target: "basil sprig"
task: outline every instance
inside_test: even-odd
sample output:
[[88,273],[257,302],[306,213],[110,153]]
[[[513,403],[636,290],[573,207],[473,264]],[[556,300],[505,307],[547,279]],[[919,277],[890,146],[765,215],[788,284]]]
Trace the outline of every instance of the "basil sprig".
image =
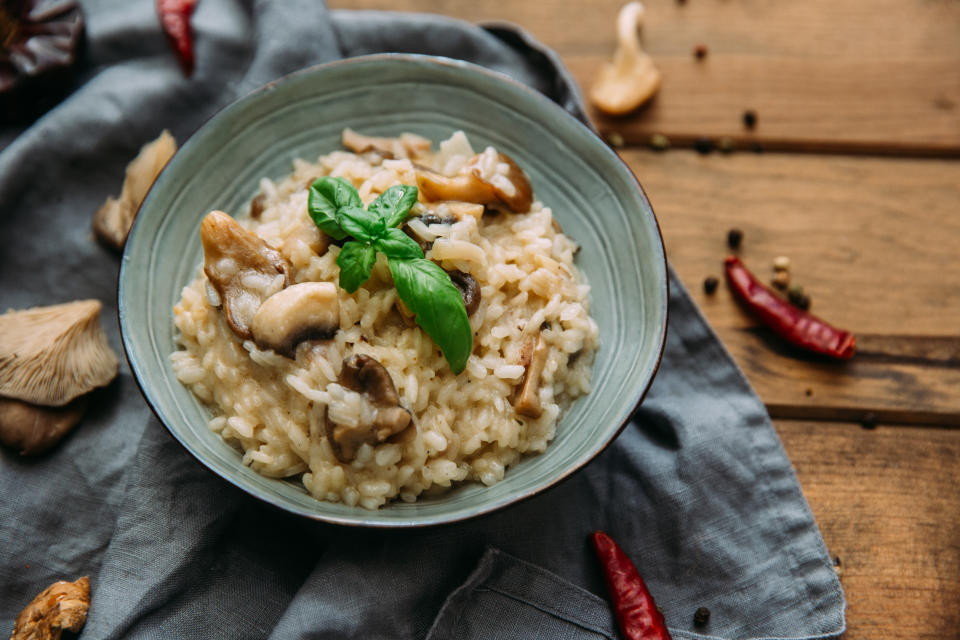
[[336,262],[340,269],[340,286],[350,293],[355,292],[370,276],[378,252],[385,254],[399,297],[415,315],[415,320],[441,349],[453,372],[458,375],[464,369],[472,348],[472,333],[461,294],[445,271],[425,257],[419,244],[397,227],[405,221],[412,206],[417,202],[418,192],[415,186],[396,185],[381,194],[364,209],[357,190],[344,178],[321,177],[312,184],[309,191],[308,212],[318,228],[337,240],[345,240]]

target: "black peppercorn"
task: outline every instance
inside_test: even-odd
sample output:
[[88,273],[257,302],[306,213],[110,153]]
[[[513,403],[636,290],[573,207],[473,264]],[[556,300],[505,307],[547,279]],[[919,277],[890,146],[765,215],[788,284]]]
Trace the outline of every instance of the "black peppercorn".
[[703,44],[699,44],[695,46],[693,53],[697,60],[701,60],[705,58],[708,52],[707,46]]
[[727,238],[727,243],[729,247],[734,250],[739,249],[743,238],[743,233],[740,229],[734,228],[728,231]]
[[710,616],[710,610],[705,607],[701,607],[696,610],[693,619],[694,625],[700,627],[705,626],[709,622]]
[[753,110],[747,110],[743,113],[742,117],[744,126],[749,129],[753,129],[757,123],[757,113]]
[[708,276],[703,283],[704,292],[708,295],[712,295],[716,290],[718,286],[719,282],[717,278],[713,276]]
[[714,149],[714,144],[712,139],[708,137],[700,137],[694,140],[693,146],[696,151],[701,154],[708,154]]

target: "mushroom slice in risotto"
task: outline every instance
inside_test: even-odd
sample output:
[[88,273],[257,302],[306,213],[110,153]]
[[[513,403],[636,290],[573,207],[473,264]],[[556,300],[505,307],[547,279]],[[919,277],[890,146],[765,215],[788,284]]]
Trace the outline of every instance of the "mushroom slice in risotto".
[[532,418],[539,418],[543,410],[539,395],[539,390],[541,386],[541,378],[546,362],[548,354],[548,348],[540,331],[535,340],[531,337],[524,350],[524,359],[529,359],[519,395],[514,404],[515,411],[519,414]]
[[399,396],[389,373],[378,360],[366,355],[356,354],[345,359],[338,380],[340,386],[362,396],[364,405],[359,416],[354,416],[353,424],[336,423],[338,416],[333,410],[328,413],[328,436],[335,455],[342,462],[353,461],[361,444],[378,444],[403,431],[412,423],[411,412],[399,405]]
[[454,176],[447,176],[428,169],[419,168],[417,172],[418,185],[423,195],[428,201],[451,200],[462,201],[493,206],[504,206],[515,214],[529,211],[533,198],[532,188],[528,178],[521,168],[506,154],[496,152],[492,147],[488,147],[485,151],[474,156]]
[[220,211],[212,211],[203,220],[201,226],[201,237],[205,255],[204,271],[209,281],[218,294],[227,324],[234,333],[243,339],[251,338],[250,324],[264,300],[281,290],[291,282],[289,265],[283,256],[255,233],[245,229],[230,216]]
[[305,340],[330,338],[339,328],[340,322],[337,286],[330,282],[305,282],[289,286],[266,299],[253,316],[250,327],[254,342],[262,349],[270,349],[293,359],[297,345]]
[[397,138],[389,138],[366,136],[348,128],[343,130],[341,137],[342,144],[351,151],[358,154],[374,151],[384,158],[413,158],[428,153],[431,147],[430,140],[414,134],[406,133]]

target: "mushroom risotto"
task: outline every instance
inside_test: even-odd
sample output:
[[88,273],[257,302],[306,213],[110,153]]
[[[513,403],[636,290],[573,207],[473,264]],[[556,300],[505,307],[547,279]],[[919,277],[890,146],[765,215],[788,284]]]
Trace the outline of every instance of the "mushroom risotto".
[[298,477],[314,498],[374,509],[398,497],[406,502],[441,491],[462,480],[494,485],[522,455],[543,452],[554,436],[560,413],[577,397],[588,392],[598,328],[588,314],[588,287],[573,261],[578,245],[563,234],[550,209],[535,201],[527,175],[509,157],[489,147],[477,154],[461,131],[432,149],[430,141],[409,133],[390,139],[365,136],[346,129],[342,135],[346,151],[335,151],[311,163],[297,159],[292,175],[277,183],[264,179],[246,214],[238,220],[216,210],[205,217],[200,229],[205,261],[173,310],[181,348],[170,356],[178,379],[214,412],[209,427],[242,452],[242,462],[262,474],[276,478]]

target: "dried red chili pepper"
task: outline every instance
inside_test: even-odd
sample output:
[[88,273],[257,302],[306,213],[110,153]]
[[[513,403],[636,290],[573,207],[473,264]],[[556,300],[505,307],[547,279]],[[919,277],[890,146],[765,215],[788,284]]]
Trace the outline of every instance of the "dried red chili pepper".
[[194,54],[192,29],[190,25],[190,19],[195,8],[197,0],[156,0],[157,11],[165,34],[176,54],[184,73],[188,76],[193,72],[195,58]]
[[597,531],[590,535],[597,555],[604,568],[606,583],[614,603],[616,616],[622,633],[627,640],[672,640],[664,619],[637,569],[622,549],[605,532]]
[[780,298],[758,280],[742,263],[738,257],[728,256],[725,261],[726,276],[733,291],[752,312],[763,323],[792,344],[811,351],[836,358],[847,359],[853,356],[855,344],[855,336],[848,331],[835,328],[813,315],[792,305]]

